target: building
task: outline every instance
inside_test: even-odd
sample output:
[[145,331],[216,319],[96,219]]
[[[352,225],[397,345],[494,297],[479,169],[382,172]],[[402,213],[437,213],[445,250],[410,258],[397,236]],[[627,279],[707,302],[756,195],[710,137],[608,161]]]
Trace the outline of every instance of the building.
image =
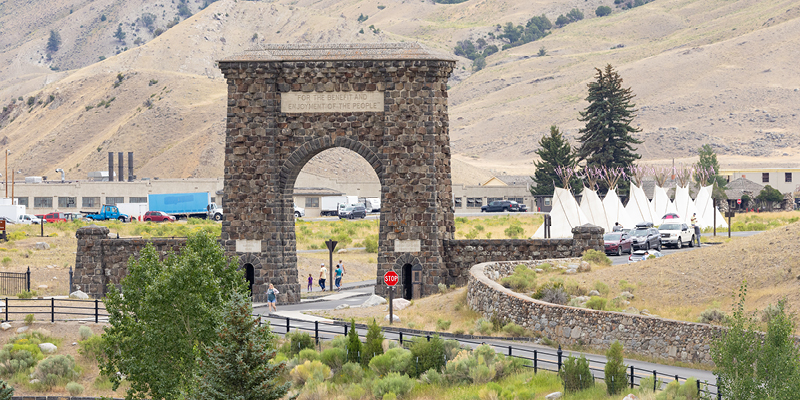
[[[740,178],[743,178],[764,186],[769,185],[783,193],[792,193],[797,192],[800,186],[800,169],[774,168],[763,168],[759,169],[720,169],[719,174],[726,177],[727,181],[731,182]],[[793,181],[798,179],[798,183]]]
[[533,197],[530,192],[530,188],[533,183],[530,177],[524,176],[501,176],[494,177],[478,185],[458,185],[454,184],[452,187],[454,202],[454,209],[456,213],[472,212],[479,211],[481,207],[493,201],[502,200],[511,200],[526,205],[530,211],[537,211],[534,207]]

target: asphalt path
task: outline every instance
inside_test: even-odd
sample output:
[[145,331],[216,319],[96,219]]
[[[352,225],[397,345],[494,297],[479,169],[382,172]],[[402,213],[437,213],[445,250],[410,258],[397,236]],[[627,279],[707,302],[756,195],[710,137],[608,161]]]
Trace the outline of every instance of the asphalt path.
[[[661,253],[665,256],[687,251],[693,251],[698,249],[698,247],[692,247],[684,246],[683,248],[679,249],[669,247],[662,247]],[[623,254],[622,256],[608,255],[612,261],[612,265],[619,265],[628,263],[629,254]],[[748,237],[764,232],[762,231],[748,231],[744,232],[731,232],[731,237]],[[727,231],[724,231],[724,234],[718,231],[717,238],[722,239],[727,237]],[[714,236],[710,234],[703,234],[704,237],[713,238]],[[702,247],[713,246],[710,244],[702,243]]]

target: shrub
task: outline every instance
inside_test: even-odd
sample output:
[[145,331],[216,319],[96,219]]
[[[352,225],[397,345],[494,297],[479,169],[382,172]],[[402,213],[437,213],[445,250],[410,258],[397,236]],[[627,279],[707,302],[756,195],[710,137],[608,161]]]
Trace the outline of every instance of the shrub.
[[588,249],[583,253],[582,260],[587,262],[592,263],[603,266],[611,266],[611,260],[606,256],[605,252],[593,249]]
[[10,385],[8,384],[4,381],[0,380],[0,400],[11,400],[14,393],[14,388]]
[[575,392],[587,389],[594,385],[593,377],[589,368],[589,362],[582,354],[580,358],[576,358],[571,356],[564,362],[562,371],[558,372],[564,384],[565,392]]
[[722,324],[726,319],[725,313],[717,309],[707,309],[701,313],[700,318],[700,322],[710,324],[715,323]]
[[444,331],[448,330],[451,324],[450,320],[441,319],[441,318],[437,320],[436,325],[436,329],[440,331]]
[[335,348],[340,348],[344,350],[346,350],[347,344],[347,337],[342,335],[337,335],[339,336],[336,336],[331,340],[330,345]]
[[383,346],[384,337],[380,328],[377,324],[374,318],[371,325],[369,326],[364,345],[362,359],[362,363],[364,366],[368,366],[371,359],[376,356],[383,354]]
[[602,282],[597,281],[599,282],[595,282],[593,288],[599,292],[602,296],[606,296],[610,293],[610,289],[609,286]]
[[28,299],[33,298],[36,294],[36,292],[34,291],[24,291],[17,294],[17,297],[21,299]]
[[2,263],[5,265],[7,265],[11,263],[12,261],[13,260],[9,257],[5,257],[2,259]]
[[518,325],[511,321],[502,328],[503,332],[504,332],[510,336],[515,337],[521,337],[526,335],[526,331],[523,327]]
[[445,348],[444,341],[438,335],[434,335],[429,341],[424,338],[416,338],[410,348],[413,359],[415,362],[413,372],[408,374],[417,377],[429,369],[440,370],[445,364]]
[[302,364],[297,366],[290,371],[290,377],[295,384],[299,386],[304,385],[310,381],[321,382],[331,377],[331,369],[317,360],[313,361],[306,361]]
[[409,371],[413,359],[412,352],[401,347],[386,350],[386,353],[373,357],[369,364],[370,369],[380,376],[384,376],[391,372],[405,373]]
[[103,350],[104,338],[100,335],[93,335],[88,338],[79,342],[79,347],[78,352],[83,356],[90,359],[96,359],[103,354]]
[[485,383],[490,381],[521,370],[523,363],[521,359],[503,357],[502,355],[496,354],[492,347],[486,345],[482,345],[472,351],[466,350],[460,351],[457,356],[445,365],[443,371],[442,376],[444,380],[451,384],[467,384],[472,383],[476,384]]
[[345,349],[333,347],[325,350],[321,353],[319,358],[321,362],[329,367],[334,371],[339,371],[347,361],[347,354]]
[[78,396],[83,393],[84,389],[84,387],[76,382],[70,382],[66,385],[66,389],[70,394],[70,396]]
[[377,253],[378,251],[378,243],[377,238],[373,237],[374,236],[370,236],[366,238],[365,238],[363,242],[365,249],[366,253]]
[[563,305],[568,303],[569,299],[569,295],[566,293],[562,287],[558,287],[545,290],[541,298],[542,301],[548,302],[554,304],[559,304]]
[[510,238],[514,239],[524,235],[524,229],[519,225],[512,225],[510,226],[504,230],[505,235]]
[[479,332],[484,335],[490,334],[493,328],[493,324],[489,321],[484,318],[479,318],[476,322],[475,326],[475,330]]
[[762,322],[768,323],[776,316],[783,312],[782,308],[780,304],[768,304],[766,308],[762,311],[761,318]]
[[85,340],[86,340],[93,335],[92,329],[87,326],[80,326],[79,331],[80,340],[84,341]]
[[444,294],[448,292],[448,290],[447,285],[443,283],[439,283],[437,286],[438,290],[440,294]]
[[39,363],[33,375],[33,377],[40,380],[40,382],[44,382],[45,386],[51,387],[57,385],[59,381],[66,379],[72,379],[78,375],[75,369],[75,362],[73,357],[68,355],[56,355],[54,356],[50,356]]
[[13,349],[13,345],[6,345],[0,353],[0,374],[5,375],[11,375],[20,372],[28,371],[28,369],[36,365],[38,360],[34,353],[28,350],[21,349],[17,350]]
[[305,332],[295,331],[285,335],[285,341],[280,351],[290,357],[293,357],[297,355],[304,349],[314,349],[314,342],[309,333]]
[[402,375],[393,372],[388,374],[387,376],[374,382],[373,387],[373,395],[380,399],[386,394],[392,393],[398,396],[403,396],[408,393],[413,389],[415,382],[407,375]]
[[612,396],[622,392],[627,388],[628,381],[627,368],[623,361],[623,346],[619,341],[615,341],[606,353],[606,356],[608,361],[604,369],[604,375],[607,388],[607,393]]
[[599,6],[596,10],[596,15],[599,17],[603,17],[611,14],[612,13],[612,9],[608,6]]
[[347,358],[349,362],[359,363],[361,358],[362,344],[358,336],[354,323],[354,318],[351,321],[351,327],[349,332],[347,336]]
[[301,350],[298,354],[297,358],[299,362],[310,361],[314,361],[319,360],[320,356],[318,352],[313,349],[306,348],[306,349]]
[[600,297],[596,296],[592,296],[588,302],[586,304],[587,307],[594,310],[606,310],[607,300],[608,299]]
[[502,279],[500,283],[504,286],[518,292],[526,292],[535,289],[536,272],[524,265],[521,264],[516,266],[513,274],[507,277]]
[[635,289],[636,290],[637,286],[633,284],[631,284],[625,280],[620,280],[619,283],[619,287],[621,291],[627,291],[630,293],[634,293]]
[[30,325],[35,321],[35,317],[34,314],[27,314],[24,319],[25,323],[25,324]]
[[570,279],[565,285],[565,291],[568,295],[573,296],[582,296],[587,295],[588,291],[576,281]]
[[347,362],[343,365],[339,375],[341,381],[345,383],[350,383],[348,382],[356,383],[360,382],[363,378],[364,372],[363,368],[359,364]]
[[700,398],[697,389],[697,381],[693,378],[689,378],[682,385],[677,381],[671,381],[666,387],[663,392],[657,394],[656,400],[696,400]]

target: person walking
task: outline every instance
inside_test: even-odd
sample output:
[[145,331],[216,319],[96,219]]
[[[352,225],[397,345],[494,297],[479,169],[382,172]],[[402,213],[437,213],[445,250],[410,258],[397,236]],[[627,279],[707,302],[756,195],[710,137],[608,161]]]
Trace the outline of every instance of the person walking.
[[337,267],[335,271],[334,270],[335,276],[335,282],[336,290],[340,292],[341,287],[341,283],[343,271],[341,265],[337,265]]
[[312,292],[313,286],[313,278],[312,274],[309,274],[308,279],[307,291],[310,292]]
[[277,312],[277,308],[276,306],[277,300],[277,296],[280,292],[275,288],[274,288],[273,284],[269,284],[269,287],[267,291],[267,301],[269,308],[269,312],[273,311]]
[[325,286],[326,282],[327,270],[324,263],[322,263],[320,269],[320,275],[318,279],[318,281],[322,291],[324,292],[326,288]]
[[697,224],[697,220],[696,213],[694,213],[691,219],[691,223],[693,227],[695,235],[696,243],[697,247],[701,247],[700,241],[701,231],[699,225]]
[[619,224],[619,222],[615,222],[615,225],[613,227],[613,232],[621,232],[623,228],[622,225]]

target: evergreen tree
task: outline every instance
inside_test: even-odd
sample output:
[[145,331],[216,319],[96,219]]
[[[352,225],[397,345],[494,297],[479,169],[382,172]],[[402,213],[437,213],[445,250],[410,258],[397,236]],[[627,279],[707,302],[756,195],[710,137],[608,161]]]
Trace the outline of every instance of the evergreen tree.
[[782,193],[777,189],[774,188],[770,185],[766,185],[759,194],[756,199],[767,203],[771,212],[774,203],[779,203],[783,201],[784,197]]
[[268,325],[259,326],[258,320],[252,316],[252,305],[247,295],[234,291],[225,306],[225,314],[220,326],[216,329],[217,339],[212,345],[202,345],[202,350],[207,359],[198,359],[198,370],[196,374],[196,392],[188,398],[215,400],[239,399],[244,400],[280,399],[285,396],[290,387],[290,383],[280,383],[282,373],[285,367],[285,362],[275,363],[270,362],[276,355],[274,339]]
[[46,47],[49,52],[56,52],[59,50],[61,43],[61,38],[59,33],[51,29],[49,38]]
[[[586,99],[590,104],[585,111],[581,112],[579,120],[587,124],[578,132],[582,135],[577,139],[580,145],[576,150],[578,162],[585,161],[588,166],[612,168],[620,168],[627,171],[634,161],[641,158],[632,145],[643,143],[630,135],[641,130],[630,126],[635,116],[635,105],[630,101],[635,97],[630,88],[622,88],[622,79],[609,63],[604,70],[597,69],[596,80],[588,84],[589,93]],[[622,180],[619,185],[627,187],[627,180]],[[600,189],[609,189],[604,187]]]
[[122,26],[120,25],[117,30],[113,36],[119,40],[119,41],[123,41],[125,39],[126,35],[126,33],[122,30]]
[[[569,143],[562,135],[557,126],[554,125],[550,127],[550,134],[542,137],[539,142],[540,147],[536,152],[542,160],[534,163],[536,169],[535,174],[532,178],[537,186],[530,189],[532,195],[553,195],[554,191],[554,184],[560,187],[562,186],[562,181],[555,171],[556,167],[573,167],[576,165],[575,158],[573,151]],[[580,179],[576,178],[570,184],[571,188],[575,193],[579,193],[582,189]]]
[[0,380],[0,400],[11,400],[14,392],[14,387],[8,384],[4,381]]
[[366,337],[362,357],[362,365],[368,366],[373,357],[383,354],[383,345],[384,337],[380,327],[376,322],[374,318],[372,324],[368,327],[368,331]]
[[354,324],[354,320],[351,320],[351,327],[348,333],[347,342],[347,358],[348,362],[359,363],[361,358],[362,348],[362,344],[360,340]]
[[623,362],[623,346],[619,341],[615,341],[611,346],[607,352],[606,355],[608,361],[604,369],[605,380],[607,387],[607,393],[612,396],[621,392],[627,388],[628,380],[627,369]]
[[727,182],[723,176],[719,175],[720,167],[717,160],[717,156],[712,147],[708,144],[705,144],[698,149],[699,160],[696,166],[700,169],[704,169],[708,170],[713,169],[713,175],[710,180],[710,184],[715,184],[721,189],[725,189]]

